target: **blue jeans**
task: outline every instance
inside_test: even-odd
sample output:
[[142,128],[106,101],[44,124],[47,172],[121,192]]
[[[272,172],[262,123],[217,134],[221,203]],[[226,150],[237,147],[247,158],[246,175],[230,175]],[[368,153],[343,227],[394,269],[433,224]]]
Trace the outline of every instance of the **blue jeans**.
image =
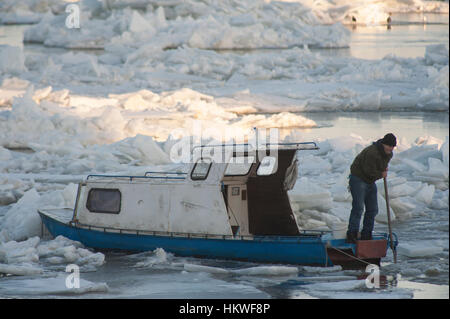
[[352,197],[352,208],[349,221],[348,232],[358,232],[363,211],[365,206],[365,212],[364,216],[362,233],[369,234],[373,231],[375,218],[378,212],[377,189],[376,183],[368,184],[358,177],[350,174],[349,184]]

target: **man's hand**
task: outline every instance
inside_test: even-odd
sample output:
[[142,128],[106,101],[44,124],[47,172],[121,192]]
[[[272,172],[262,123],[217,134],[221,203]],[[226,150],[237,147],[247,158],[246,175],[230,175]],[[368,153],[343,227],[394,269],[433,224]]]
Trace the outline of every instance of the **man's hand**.
[[386,168],[386,170],[382,172],[382,178],[386,178],[387,177],[387,173],[388,171]]

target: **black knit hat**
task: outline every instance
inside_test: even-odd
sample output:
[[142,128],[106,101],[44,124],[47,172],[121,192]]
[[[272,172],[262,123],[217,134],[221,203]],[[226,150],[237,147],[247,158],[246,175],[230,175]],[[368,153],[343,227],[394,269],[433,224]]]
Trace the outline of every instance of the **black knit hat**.
[[387,145],[394,147],[397,145],[396,138],[392,133],[388,133],[381,139],[381,143]]

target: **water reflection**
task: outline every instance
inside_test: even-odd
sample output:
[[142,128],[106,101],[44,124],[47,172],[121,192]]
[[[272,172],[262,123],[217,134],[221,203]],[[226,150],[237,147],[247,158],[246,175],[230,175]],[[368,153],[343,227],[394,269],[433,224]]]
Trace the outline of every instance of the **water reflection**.
[[346,26],[351,30],[350,51],[349,56],[365,59],[380,59],[389,54],[395,54],[396,56],[410,58],[423,57],[427,45],[446,43],[448,47],[449,40],[448,21],[448,14],[443,14],[423,13],[419,14],[409,13],[392,13],[384,24],[372,25],[356,25],[352,23]]
[[404,139],[409,143],[413,142],[419,137],[432,136],[440,139],[444,141],[448,135],[449,125],[449,114],[445,112],[410,112],[406,113],[396,112],[336,112],[332,113],[326,112],[305,112],[300,114],[316,122],[318,126],[314,128],[296,128],[280,129],[280,136],[295,136],[302,139],[327,139],[344,136],[357,135],[365,139],[374,140],[380,138],[387,132],[391,132],[399,138]]

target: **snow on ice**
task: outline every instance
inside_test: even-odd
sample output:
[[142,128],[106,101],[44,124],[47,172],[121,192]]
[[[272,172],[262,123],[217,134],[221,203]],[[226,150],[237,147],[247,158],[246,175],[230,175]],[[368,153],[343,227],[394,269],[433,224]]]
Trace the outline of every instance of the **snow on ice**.
[[[340,22],[355,13],[369,7],[367,2],[333,1],[272,2],[262,1],[211,1],[201,2],[172,1],[167,4],[157,2],[115,1],[81,1],[82,29],[69,29],[64,26],[66,16],[54,1],[50,2],[51,12],[47,12],[41,21],[26,30],[24,40],[53,47],[78,48],[102,48],[98,55],[84,52],[71,52],[56,54],[25,54],[20,47],[0,46],[1,61],[0,68],[4,82],[1,91],[4,105],[11,105],[13,96],[24,95],[15,88],[7,87],[12,75],[36,85],[45,100],[73,105],[76,98],[72,92],[68,98],[67,89],[96,94],[98,98],[88,104],[115,105],[112,90],[126,93],[137,92],[121,108],[157,109],[154,93],[188,87],[197,91],[215,96],[224,106],[248,108],[267,112],[325,110],[401,110],[408,108],[423,110],[448,110],[448,48],[443,45],[429,45],[423,58],[408,59],[389,56],[377,61],[338,57],[326,57],[310,51],[309,47],[345,47],[349,45],[349,32]],[[448,3],[412,0],[408,1],[381,3],[375,0],[369,11],[385,14],[394,9],[398,12],[409,8],[410,12],[448,11]],[[275,51],[249,52],[245,54],[216,51],[226,49],[259,49],[284,49]],[[30,1],[28,10],[37,10],[42,1]],[[8,0],[0,12],[14,11],[14,7]],[[139,93],[143,87],[151,87],[150,92]],[[135,11],[132,6],[146,11]],[[299,125],[299,120],[289,122]]]

